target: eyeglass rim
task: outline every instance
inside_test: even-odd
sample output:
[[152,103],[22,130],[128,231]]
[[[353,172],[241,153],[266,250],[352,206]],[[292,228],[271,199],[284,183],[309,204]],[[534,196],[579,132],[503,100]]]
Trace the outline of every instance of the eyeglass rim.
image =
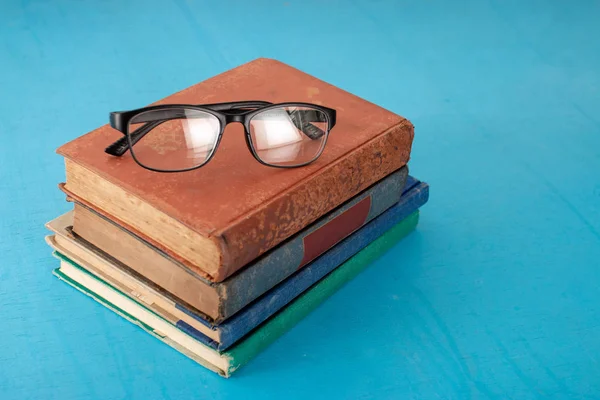
[[[150,106],[128,111],[110,113],[111,126],[125,134],[128,148],[135,162],[143,168],[151,171],[165,173],[173,173],[193,171],[206,165],[214,156],[222,138],[226,125],[232,122],[240,122],[244,125],[246,143],[253,157],[261,164],[274,168],[288,169],[301,167],[315,162],[322,154],[326,146],[331,129],[336,125],[336,110],[328,107],[312,103],[302,102],[285,102],[269,104],[263,101],[244,101],[235,103],[243,104],[262,103],[266,105],[244,113],[237,113],[233,118],[231,113],[217,111],[207,107],[229,103],[219,103],[202,105],[182,104],[165,104]],[[172,108],[193,110],[207,113],[216,117],[219,122],[219,130],[216,144],[207,158],[200,164],[189,168],[165,170],[144,165],[135,155],[134,145],[131,141],[131,136],[129,132],[129,126],[132,119],[145,112],[163,110]],[[285,165],[271,164],[261,159],[258,155],[251,138],[251,128],[250,123],[255,116],[273,109],[293,106],[309,108],[323,112],[327,120],[327,127],[322,144],[317,154],[310,160],[299,164]],[[226,121],[229,116],[230,120]]]

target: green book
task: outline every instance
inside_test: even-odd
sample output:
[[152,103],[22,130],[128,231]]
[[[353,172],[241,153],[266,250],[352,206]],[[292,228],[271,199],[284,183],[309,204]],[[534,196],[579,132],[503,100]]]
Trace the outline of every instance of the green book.
[[60,256],[61,266],[53,271],[56,276],[138,326],[200,364],[224,377],[228,377],[251,360],[265,348],[290,329],[347,282],[351,280],[376,259],[417,227],[419,214],[417,210],[376,239],[361,251],[330,273],[260,326],[253,332],[232,347],[222,353],[198,341],[181,330],[160,315],[134,300],[102,280],[87,272],[84,268],[63,255]]

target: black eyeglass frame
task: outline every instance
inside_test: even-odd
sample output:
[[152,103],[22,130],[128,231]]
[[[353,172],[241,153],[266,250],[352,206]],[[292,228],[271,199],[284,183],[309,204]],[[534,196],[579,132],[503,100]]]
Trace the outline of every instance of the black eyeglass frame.
[[[104,149],[106,153],[118,157],[124,154],[129,150],[136,163],[142,167],[152,171],[165,173],[176,172],[185,172],[195,170],[207,164],[213,157],[219,145],[226,126],[231,123],[238,122],[244,126],[246,143],[253,157],[260,163],[266,166],[277,168],[298,168],[312,163],[318,159],[325,149],[328,137],[330,132],[336,124],[336,110],[331,108],[315,104],[303,102],[292,102],[272,103],[265,101],[239,101],[233,102],[194,105],[190,104],[168,104],[146,107],[128,111],[110,112],[110,126],[124,134],[124,136]],[[220,128],[215,146],[207,158],[199,165],[188,168],[176,170],[165,170],[153,168],[145,165],[136,158],[135,153],[131,148],[150,131],[160,124],[172,118],[150,122],[132,132],[128,132],[130,121],[136,116],[145,112],[178,109],[195,110],[211,114],[219,120]],[[250,123],[253,117],[269,110],[284,107],[300,107],[311,108],[321,112],[326,116],[327,128],[324,141],[318,153],[310,160],[301,164],[289,165],[282,165],[270,164],[262,160],[258,155],[252,143],[250,131]]]

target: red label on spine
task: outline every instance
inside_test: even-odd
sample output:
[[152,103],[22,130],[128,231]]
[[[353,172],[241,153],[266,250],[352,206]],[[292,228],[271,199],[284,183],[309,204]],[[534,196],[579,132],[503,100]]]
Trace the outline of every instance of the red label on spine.
[[335,218],[313,232],[309,234],[303,239],[304,255],[298,270],[328,250],[340,241],[365,224],[371,207],[371,196],[368,196]]

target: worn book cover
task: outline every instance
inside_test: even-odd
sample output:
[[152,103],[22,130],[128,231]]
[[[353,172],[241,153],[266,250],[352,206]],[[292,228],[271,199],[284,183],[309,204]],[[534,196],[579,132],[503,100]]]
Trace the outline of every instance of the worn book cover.
[[[74,210],[48,223],[47,227],[56,233],[55,241],[77,255],[82,251],[94,252],[107,261],[97,260],[98,268],[106,269],[105,264],[120,264],[140,275],[140,279],[147,279],[198,311],[210,321],[220,323],[233,315],[249,303],[304,266],[344,238],[379,215],[400,200],[407,177],[407,166],[387,176],[301,231],[267,252],[233,275],[222,282],[213,282],[204,278],[131,232],[94,211],[76,203]],[[76,225],[77,235],[70,230],[72,225]]]
[[[409,159],[414,133],[413,125],[403,117],[279,61],[261,58],[242,65],[169,96],[152,104],[197,104],[249,100],[309,102],[326,106],[337,110],[337,123],[330,134],[324,152],[314,163],[300,168],[282,169],[265,166],[257,162],[247,150],[241,124],[227,125],[217,153],[211,161],[200,169],[183,173],[159,173],[140,168],[128,152],[122,157],[113,157],[104,152],[105,148],[122,137],[122,133],[104,125],[65,144],[57,150],[66,160],[66,182],[60,186],[71,198],[94,209],[133,232],[199,274],[219,283],[250,262],[384,177],[406,165]],[[147,106],[139,104],[128,108]]]
[[288,331],[346,283],[354,278],[363,270],[416,227],[419,215],[417,211],[394,226],[358,253],[317,283],[234,346],[225,351],[219,351],[204,344],[172,324],[160,314],[125,295],[111,285],[89,273],[83,268],[67,258],[61,260],[61,267],[54,270],[54,274],[59,278],[141,328],[206,368],[228,378],[271,344]]
[[94,262],[79,261],[87,258],[71,254],[50,243],[52,247],[74,261],[86,266],[89,272],[104,280],[130,297],[136,299],[151,309],[161,313],[164,317],[202,343],[219,350],[226,350],[287,304],[315,283],[354,255],[392,227],[419,209],[428,200],[429,188],[427,184],[411,177],[410,184],[398,203],[332,248],[252,303],[228,320],[220,324],[211,324],[180,304],[171,302],[151,289],[144,290],[136,280],[107,274],[99,271]]

